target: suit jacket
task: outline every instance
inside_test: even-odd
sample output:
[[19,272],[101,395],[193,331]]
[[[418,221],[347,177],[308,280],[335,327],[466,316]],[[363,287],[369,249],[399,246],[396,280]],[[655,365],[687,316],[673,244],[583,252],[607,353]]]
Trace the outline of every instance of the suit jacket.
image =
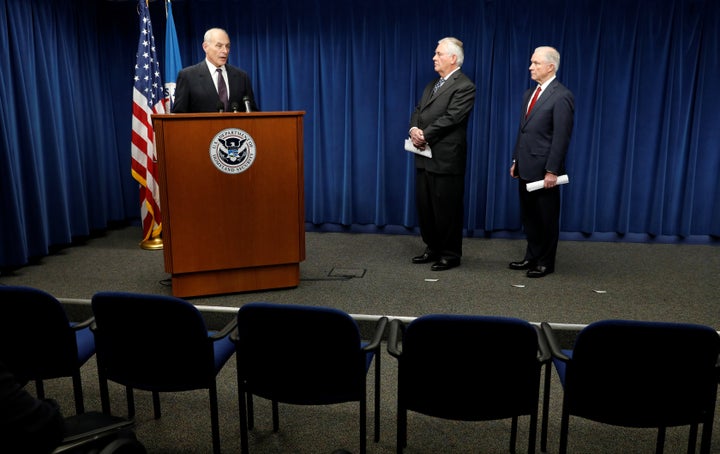
[[519,128],[513,158],[516,162],[515,171],[520,178],[527,181],[536,181],[544,178],[546,171],[559,175],[565,173],[565,160],[572,132],[574,119],[574,95],[555,78],[538,99],[529,115],[525,115],[527,105],[536,88],[529,89],[524,93]]
[[[218,112],[219,97],[212,76],[208,69],[207,64],[204,60],[197,64],[184,68],[178,73],[176,83],[175,100],[172,112],[177,113],[212,112]],[[251,83],[248,74],[238,68],[225,64],[229,88],[229,98],[228,106],[231,106],[233,102],[237,102],[239,106],[239,111],[244,112],[245,108],[243,100],[243,96],[248,96],[252,110],[257,111]]]
[[435,79],[426,86],[420,101],[411,116],[410,128],[417,127],[423,130],[425,138],[431,149],[433,157],[429,158],[419,155],[415,155],[415,164],[417,168],[423,168],[431,172],[443,174],[459,174],[464,175],[467,161],[467,128],[469,116],[474,106],[476,88],[473,82],[458,69],[446,81],[433,96],[432,91],[435,84],[439,79]]

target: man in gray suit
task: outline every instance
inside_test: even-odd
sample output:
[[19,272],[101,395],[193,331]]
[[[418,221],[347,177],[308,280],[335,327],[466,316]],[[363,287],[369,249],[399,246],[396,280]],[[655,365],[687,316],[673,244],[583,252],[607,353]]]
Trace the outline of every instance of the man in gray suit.
[[[246,105],[253,111],[258,110],[249,76],[245,71],[227,64],[230,47],[230,40],[228,35],[224,30],[217,28],[212,28],[205,33],[202,46],[206,56],[205,60],[195,65],[183,69],[178,73],[176,85],[175,98],[172,113],[181,113],[232,111],[236,110],[242,112],[247,110]],[[225,96],[221,98],[223,91]]]
[[462,253],[462,244],[464,213],[464,192],[467,155],[467,128],[469,116],[474,106],[476,86],[460,69],[464,60],[463,42],[455,38],[447,37],[439,41],[433,58],[434,69],[441,76],[427,85],[419,102],[411,116],[409,134],[414,146],[420,149],[430,148],[432,157],[415,154],[416,180],[416,202],[421,235],[426,247],[423,254],[412,258],[413,263],[433,263],[430,270],[441,271],[459,266]]
[[[519,179],[519,195],[522,220],[527,238],[526,252],[523,260],[509,263],[509,268],[517,270],[527,270],[527,277],[538,278],[554,272],[559,233],[560,201],[560,190],[557,184],[557,177],[565,173],[565,160],[571,137],[574,120],[574,95],[555,78],[560,62],[560,53],[552,47],[543,46],[536,48],[531,58],[530,70],[531,78],[539,85],[526,91],[523,97],[519,128],[510,173],[513,178]],[[526,184],[529,182],[543,180],[543,189],[531,192],[527,191]]]

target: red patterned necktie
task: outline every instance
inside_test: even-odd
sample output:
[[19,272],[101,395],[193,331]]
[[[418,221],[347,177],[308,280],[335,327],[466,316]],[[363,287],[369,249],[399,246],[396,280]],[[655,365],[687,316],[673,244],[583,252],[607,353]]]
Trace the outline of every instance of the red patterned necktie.
[[541,91],[541,86],[538,86],[530,103],[528,109],[526,113],[526,117],[528,116],[537,100]]

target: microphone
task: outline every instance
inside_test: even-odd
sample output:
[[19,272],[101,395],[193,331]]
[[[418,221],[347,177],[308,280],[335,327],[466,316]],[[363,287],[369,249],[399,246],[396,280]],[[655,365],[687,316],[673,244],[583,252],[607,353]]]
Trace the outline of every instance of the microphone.
[[233,113],[237,113],[239,109],[239,103],[235,101],[233,101],[231,105],[231,109]]
[[246,112],[251,112],[250,101],[248,96],[246,94],[243,98],[245,109]]
[[222,101],[218,101],[216,105],[216,108],[219,113],[223,113],[224,111],[224,104]]

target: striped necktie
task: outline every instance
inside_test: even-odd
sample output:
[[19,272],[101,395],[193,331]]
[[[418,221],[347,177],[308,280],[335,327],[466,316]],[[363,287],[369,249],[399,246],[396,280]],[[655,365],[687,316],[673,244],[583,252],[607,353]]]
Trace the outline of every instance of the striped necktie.
[[222,69],[217,67],[217,78],[218,76],[217,85],[219,99],[223,104],[225,113],[228,111],[228,97],[226,84],[222,74]]
[[434,95],[440,87],[444,84],[445,80],[445,79],[441,77],[436,83],[434,86],[432,94]]

